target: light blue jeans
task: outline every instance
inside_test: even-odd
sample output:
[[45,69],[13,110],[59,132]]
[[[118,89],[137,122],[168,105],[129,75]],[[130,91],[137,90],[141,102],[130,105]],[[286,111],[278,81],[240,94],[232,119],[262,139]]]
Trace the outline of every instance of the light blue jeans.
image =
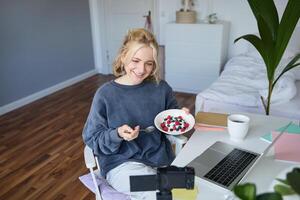
[[110,185],[116,189],[118,191],[126,194],[130,194],[131,200],[155,200],[156,198],[156,191],[134,192],[130,192],[130,186],[129,177],[133,175],[150,175],[155,174],[157,173],[156,169],[153,168],[144,164],[136,162],[126,162],[122,164],[111,170],[107,173],[106,178]]

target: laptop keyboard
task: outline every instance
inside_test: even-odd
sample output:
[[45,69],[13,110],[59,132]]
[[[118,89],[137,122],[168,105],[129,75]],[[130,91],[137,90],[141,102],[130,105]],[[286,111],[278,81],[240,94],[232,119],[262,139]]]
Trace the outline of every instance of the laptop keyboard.
[[206,174],[203,176],[206,178],[227,187],[234,181],[237,176],[241,174],[246,167],[258,156],[256,155],[242,150],[236,149],[234,149],[224,158],[213,168]]

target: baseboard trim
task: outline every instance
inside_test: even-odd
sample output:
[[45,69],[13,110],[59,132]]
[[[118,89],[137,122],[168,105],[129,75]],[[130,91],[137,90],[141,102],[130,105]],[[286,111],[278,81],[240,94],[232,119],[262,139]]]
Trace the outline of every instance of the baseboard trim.
[[63,89],[76,83],[94,75],[98,73],[96,70],[92,70],[87,72],[67,80],[55,85],[48,88],[44,89],[40,91],[18,100],[0,107],[0,116],[14,110],[32,102],[42,98],[55,92],[59,90]]

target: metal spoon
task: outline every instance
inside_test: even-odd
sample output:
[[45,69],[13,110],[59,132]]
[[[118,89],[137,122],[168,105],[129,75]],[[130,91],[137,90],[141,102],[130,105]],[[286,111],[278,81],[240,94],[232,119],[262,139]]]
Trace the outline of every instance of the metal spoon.
[[140,132],[144,132],[149,133],[153,132],[155,129],[155,127],[153,126],[148,126],[148,127],[144,129],[140,129]]

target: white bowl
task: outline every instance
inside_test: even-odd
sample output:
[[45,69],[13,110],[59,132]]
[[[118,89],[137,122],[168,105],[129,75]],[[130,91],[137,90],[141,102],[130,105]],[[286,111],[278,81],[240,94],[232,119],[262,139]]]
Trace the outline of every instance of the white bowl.
[[[155,118],[154,121],[155,127],[158,129],[162,132],[172,135],[178,135],[183,134],[189,131],[193,128],[195,124],[195,120],[193,116],[190,114],[186,114],[185,111],[184,111],[180,109],[171,109],[160,112]],[[183,120],[188,123],[189,123],[189,127],[184,131],[176,131],[176,130],[171,132],[171,131],[168,132],[161,129],[160,125],[168,115],[175,117],[182,116]]]

